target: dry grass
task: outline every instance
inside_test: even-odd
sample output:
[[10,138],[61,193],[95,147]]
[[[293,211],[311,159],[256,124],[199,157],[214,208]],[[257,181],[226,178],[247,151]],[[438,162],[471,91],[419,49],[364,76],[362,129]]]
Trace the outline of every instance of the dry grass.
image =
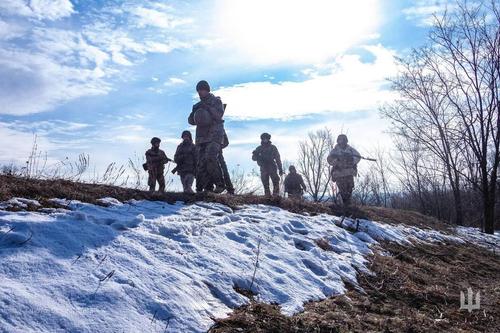
[[[209,332],[216,333],[239,332],[497,332],[500,325],[500,285],[498,281],[500,274],[500,262],[496,256],[480,248],[451,245],[413,247],[408,249],[397,246],[386,244],[393,256],[375,255],[372,259],[371,270],[376,274],[372,276],[361,275],[359,280],[366,294],[351,289],[344,295],[334,297],[318,302],[312,302],[305,305],[305,311],[289,318],[281,314],[277,305],[260,304],[255,302],[235,310],[227,319],[218,320]],[[459,309],[459,293],[469,286],[481,293],[481,309],[471,313]]]

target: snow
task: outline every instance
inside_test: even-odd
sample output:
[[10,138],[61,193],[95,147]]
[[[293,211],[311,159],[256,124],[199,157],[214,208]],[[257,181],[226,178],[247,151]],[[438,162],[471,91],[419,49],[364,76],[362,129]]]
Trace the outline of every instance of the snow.
[[[51,200],[63,208],[44,208],[37,212],[0,210],[0,331],[11,332],[113,332],[164,331],[168,324],[168,332],[204,332],[213,323],[210,317],[224,317],[236,307],[248,302],[247,298],[236,292],[233,287],[252,288],[260,301],[280,304],[285,315],[301,311],[305,302],[345,293],[345,281],[357,286],[356,274],[360,271],[368,273],[367,258],[383,240],[409,245],[413,242],[464,241],[458,237],[412,227],[388,225],[372,221],[344,219],[340,228],[340,218],[327,215],[309,216],[294,214],[275,207],[260,205],[245,206],[235,211],[221,204],[200,202],[192,205],[133,200],[124,203],[112,198],[102,198],[101,203],[106,207],[61,199]],[[328,241],[332,251],[324,251],[314,243],[319,239]],[[253,285],[252,278],[258,258]],[[357,226],[357,232],[348,232]]]
[[0,209],[16,208],[20,208],[25,209],[29,207],[27,206],[33,206],[37,207],[41,206],[39,202],[35,200],[28,199],[22,198],[13,198],[9,200],[4,202],[0,202]]
[[496,231],[494,235],[486,234],[482,232],[477,228],[459,226],[455,229],[459,235],[467,241],[483,247],[500,254],[500,231]]

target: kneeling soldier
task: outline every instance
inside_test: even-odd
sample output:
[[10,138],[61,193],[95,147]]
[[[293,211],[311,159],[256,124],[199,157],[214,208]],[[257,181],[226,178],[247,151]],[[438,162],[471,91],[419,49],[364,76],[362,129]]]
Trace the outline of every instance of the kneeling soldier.
[[270,142],[271,135],[267,133],[263,133],[261,136],[261,145],[254,150],[252,156],[252,160],[256,161],[260,168],[261,178],[264,188],[265,196],[271,196],[269,178],[271,178],[273,185],[273,195],[278,196],[279,194],[279,188],[280,176],[277,174],[284,175],[281,162],[280,155],[277,148]]
[[157,181],[159,185],[159,191],[164,193],[165,189],[164,166],[171,160],[167,157],[164,151],[160,149],[161,140],[155,136],[151,140],[152,147],[146,153],[146,166],[149,176],[148,181],[149,191],[154,193]]
[[306,186],[301,175],[297,173],[296,169],[293,165],[289,167],[289,174],[285,178],[284,182],[285,192],[288,193],[288,197],[292,199],[297,199],[301,200],[304,192],[306,190]]

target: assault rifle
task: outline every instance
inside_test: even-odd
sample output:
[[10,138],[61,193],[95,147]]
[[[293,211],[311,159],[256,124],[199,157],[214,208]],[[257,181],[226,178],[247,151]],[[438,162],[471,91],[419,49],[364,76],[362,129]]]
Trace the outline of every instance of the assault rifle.
[[376,162],[377,160],[372,158],[366,157],[360,155],[350,154],[334,154],[331,156],[337,157],[348,156],[357,157],[361,159],[369,161]]
[[378,160],[372,158],[366,157],[364,157],[360,155],[353,155],[354,157],[358,157],[364,160],[375,162]]

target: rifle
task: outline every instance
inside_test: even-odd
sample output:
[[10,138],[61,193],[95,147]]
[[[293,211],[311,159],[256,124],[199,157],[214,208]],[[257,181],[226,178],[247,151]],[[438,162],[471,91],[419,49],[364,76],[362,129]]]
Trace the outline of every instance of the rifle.
[[361,159],[369,161],[376,162],[377,160],[372,158],[366,157],[360,155],[348,154],[334,154],[331,156],[337,157],[348,156],[357,157]]
[[361,159],[369,161],[376,162],[377,160],[372,158],[360,156],[361,155],[356,155],[353,157],[359,157]]

